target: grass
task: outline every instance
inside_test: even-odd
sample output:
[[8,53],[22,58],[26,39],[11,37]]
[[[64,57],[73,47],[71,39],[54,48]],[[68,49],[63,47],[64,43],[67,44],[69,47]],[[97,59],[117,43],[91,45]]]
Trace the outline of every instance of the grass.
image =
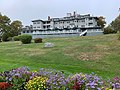
[[[8,42],[4,42],[0,43],[0,71],[10,70],[10,69],[24,66],[28,66],[29,67],[33,70],[39,70],[39,68],[51,68],[63,71],[67,74],[66,75],[73,73],[77,73],[81,72],[90,74],[90,73],[94,72],[100,76],[101,76],[104,78],[113,77],[117,75],[120,75],[120,41],[118,40],[116,35],[105,35],[103,36],[91,36],[81,37],[61,38],[51,38],[43,39],[43,43],[37,44],[36,43],[26,44],[21,45],[21,42],[12,42],[14,41]],[[44,43],[46,42],[50,42],[55,44],[55,47],[51,48],[44,48]]]

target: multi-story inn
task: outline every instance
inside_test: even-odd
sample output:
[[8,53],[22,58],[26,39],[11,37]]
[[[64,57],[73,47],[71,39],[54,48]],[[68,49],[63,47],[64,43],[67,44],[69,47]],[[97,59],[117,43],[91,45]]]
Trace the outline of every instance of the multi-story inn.
[[49,37],[59,37],[74,36],[81,36],[86,34],[87,35],[95,35],[102,34],[103,31],[102,30],[100,26],[98,26],[97,22],[98,18],[94,16],[90,16],[90,14],[84,15],[77,14],[75,11],[73,14],[69,13],[68,12],[66,17],[58,18],[50,18],[50,16],[48,16],[48,20],[34,20],[32,21],[33,25],[29,26],[27,26],[22,30],[22,34],[30,34],[34,37],[32,38],[42,37],[40,38]]

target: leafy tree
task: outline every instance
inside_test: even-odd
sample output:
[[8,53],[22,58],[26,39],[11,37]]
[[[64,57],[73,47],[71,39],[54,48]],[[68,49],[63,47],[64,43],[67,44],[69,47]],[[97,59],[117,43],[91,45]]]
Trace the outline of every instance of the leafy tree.
[[8,17],[4,15],[4,17],[1,13],[0,15],[0,33],[1,31],[0,37],[2,37],[3,33],[8,33],[10,29],[10,23],[11,21],[9,17],[8,19]]
[[22,29],[22,22],[17,20],[15,21],[13,21],[10,26],[11,28],[10,33],[11,31],[12,36],[18,36],[20,33]]
[[109,24],[108,27],[107,26],[104,30],[104,34],[117,33],[117,31],[120,31],[120,14],[116,19]]
[[105,18],[103,16],[102,16],[98,17],[97,23],[99,27],[100,25],[102,29],[103,27],[104,29],[105,23],[106,25]]
[[120,31],[120,14],[115,20],[110,23],[112,29],[116,31]]
[[[3,37],[1,36],[5,37],[11,37],[19,35],[21,31],[22,27],[22,22],[17,20],[12,22],[11,22],[10,18],[4,15],[0,14],[0,39]],[[4,41],[8,41],[6,40],[4,39]],[[6,35],[7,36],[5,36],[5,35]]]

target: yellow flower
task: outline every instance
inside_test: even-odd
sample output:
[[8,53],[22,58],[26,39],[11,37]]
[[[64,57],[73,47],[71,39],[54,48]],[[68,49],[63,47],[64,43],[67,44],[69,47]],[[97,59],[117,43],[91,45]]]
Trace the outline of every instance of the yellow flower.
[[46,88],[46,85],[45,84],[48,79],[49,78],[38,76],[40,77],[35,77],[31,80],[29,80],[25,86],[25,89],[30,90],[34,90],[39,89],[37,90],[44,89]]

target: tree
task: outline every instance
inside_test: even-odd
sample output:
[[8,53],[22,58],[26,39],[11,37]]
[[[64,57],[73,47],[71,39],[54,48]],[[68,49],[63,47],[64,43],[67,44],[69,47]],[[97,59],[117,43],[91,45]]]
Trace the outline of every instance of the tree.
[[18,36],[20,33],[22,29],[22,22],[17,20],[15,21],[13,21],[10,26],[11,28],[10,33],[11,31],[12,36]]
[[103,16],[102,16],[98,17],[97,23],[99,27],[100,25],[102,29],[104,28],[105,24],[106,24],[105,19]]
[[104,30],[104,32],[105,34],[116,33],[119,31],[120,31],[120,14],[116,19],[109,24]]
[[[10,18],[4,15],[3,16],[0,12],[0,40],[4,34],[4,38],[6,34],[7,36],[5,37],[11,37],[19,35],[21,31],[22,27],[22,22],[17,20],[12,22],[12,24]],[[6,41],[7,41],[7,40],[6,39]]]
[[8,17],[4,15],[4,17],[1,13],[0,16],[0,34],[1,32],[0,37],[4,34],[2,33],[8,33],[10,29],[10,23],[11,21],[9,17],[8,19]]
[[120,31],[120,14],[115,20],[110,23],[112,29],[116,31]]

